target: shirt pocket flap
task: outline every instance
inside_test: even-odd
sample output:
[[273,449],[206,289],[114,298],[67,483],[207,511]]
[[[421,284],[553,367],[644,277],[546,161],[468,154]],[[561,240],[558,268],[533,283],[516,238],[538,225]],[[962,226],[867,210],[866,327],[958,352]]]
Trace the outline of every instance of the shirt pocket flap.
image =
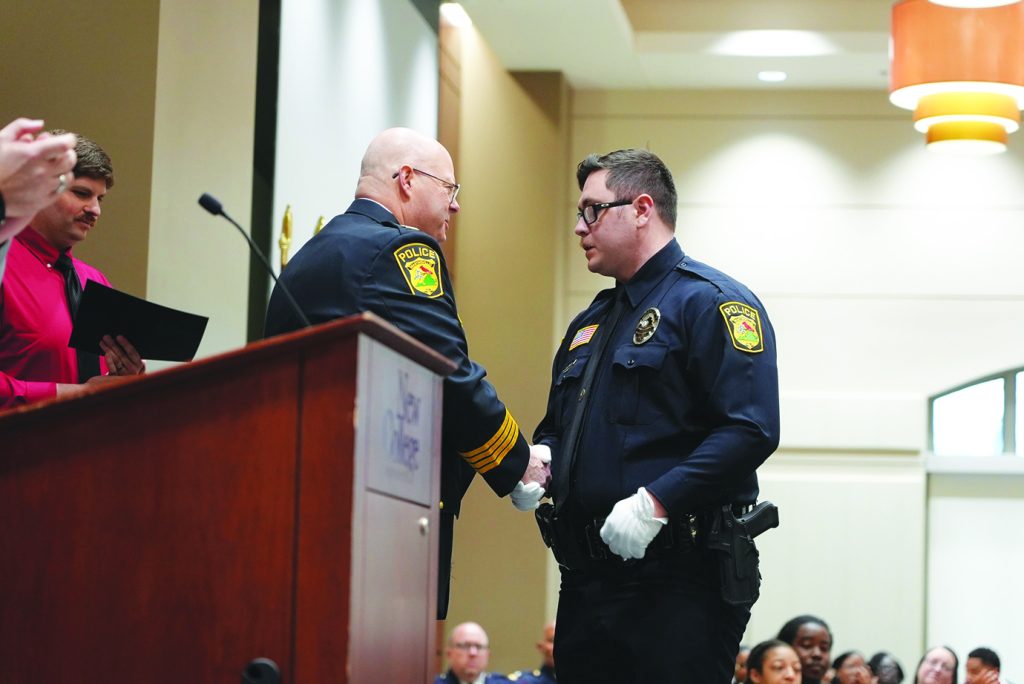
[[581,377],[590,355],[581,355],[574,358],[565,365],[561,371],[556,382],[556,386],[561,385],[570,380]]
[[659,370],[663,365],[669,348],[664,345],[626,345],[615,350],[613,364],[627,369],[640,368],[647,368],[655,370]]

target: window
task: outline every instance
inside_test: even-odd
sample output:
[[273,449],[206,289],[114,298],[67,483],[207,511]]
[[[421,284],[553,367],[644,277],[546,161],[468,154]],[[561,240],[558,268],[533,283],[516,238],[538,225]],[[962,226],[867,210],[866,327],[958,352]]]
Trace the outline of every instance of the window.
[[937,456],[978,457],[1009,455],[1024,455],[1024,444],[1017,446],[1016,425],[1024,419],[1024,381],[1024,369],[1014,369],[995,376],[989,376],[932,397],[930,401],[931,417],[931,452]]

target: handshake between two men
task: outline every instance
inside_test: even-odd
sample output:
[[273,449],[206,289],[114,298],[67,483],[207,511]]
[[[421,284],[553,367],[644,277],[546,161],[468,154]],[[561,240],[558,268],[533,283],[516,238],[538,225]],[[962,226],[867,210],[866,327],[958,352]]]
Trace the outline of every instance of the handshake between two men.
[[[636,493],[616,503],[600,529],[600,537],[613,553],[626,560],[643,558],[647,547],[668,520],[666,509],[642,486]],[[530,447],[530,460],[524,475],[509,496],[515,508],[521,511],[531,511],[537,509],[551,484],[551,448],[543,444],[537,444]]]

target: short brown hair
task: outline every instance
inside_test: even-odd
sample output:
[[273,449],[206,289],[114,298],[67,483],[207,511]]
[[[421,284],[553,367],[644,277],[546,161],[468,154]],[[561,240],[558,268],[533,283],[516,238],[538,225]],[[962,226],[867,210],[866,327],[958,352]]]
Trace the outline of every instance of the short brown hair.
[[[77,161],[72,173],[77,177],[86,177],[104,180],[108,189],[114,185],[114,177],[111,159],[107,153],[94,140],[78,134],[75,149]],[[62,135],[68,131],[60,129],[48,131],[52,135]]]
[[656,155],[646,150],[634,149],[612,151],[602,156],[591,154],[579,163],[577,170],[577,179],[581,191],[588,177],[597,170],[609,170],[606,185],[621,199],[632,199],[641,194],[649,194],[654,201],[655,207],[663,220],[674,229],[677,215],[677,196],[672,174],[662,160]]

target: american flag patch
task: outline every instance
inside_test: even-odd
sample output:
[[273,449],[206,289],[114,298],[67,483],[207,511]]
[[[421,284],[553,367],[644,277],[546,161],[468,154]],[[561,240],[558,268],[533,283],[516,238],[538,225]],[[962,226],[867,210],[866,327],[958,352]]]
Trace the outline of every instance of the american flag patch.
[[587,326],[578,330],[575,335],[568,349],[570,351],[589,342],[595,333],[599,325],[595,324],[596,325]]

